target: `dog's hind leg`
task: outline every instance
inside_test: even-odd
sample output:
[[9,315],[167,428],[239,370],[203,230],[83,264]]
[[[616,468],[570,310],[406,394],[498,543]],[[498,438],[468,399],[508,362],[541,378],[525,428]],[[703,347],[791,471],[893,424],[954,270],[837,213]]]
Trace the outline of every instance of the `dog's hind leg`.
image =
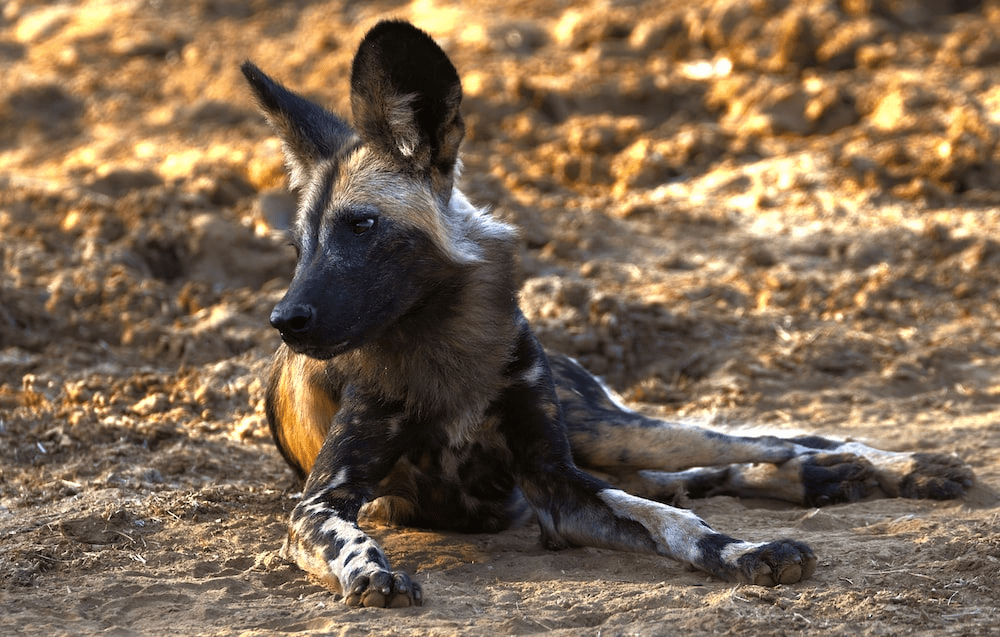
[[[889,497],[924,498],[942,500],[962,497],[975,483],[974,471],[956,455],[922,452],[898,452],[881,450],[856,441],[836,441],[813,436],[791,438],[790,441],[808,450],[819,449],[812,460],[805,454],[798,456],[804,469],[815,468],[823,458],[844,459],[852,457],[861,459],[871,467],[871,473],[880,490]],[[832,466],[834,462],[826,461],[828,466]]]
[[684,496],[696,498],[716,495],[767,498],[814,506],[857,501],[869,496],[880,494],[891,497],[942,499],[961,498],[974,483],[974,475],[970,468],[957,457],[944,454],[895,452],[882,451],[857,442],[836,443],[831,452],[808,449],[783,463],[746,463],[715,467],[700,467],[678,472],[646,470],[608,473],[608,480],[629,492],[662,501],[673,501]]
[[855,441],[840,441],[814,436],[783,438],[772,436],[737,436],[684,423],[668,422],[650,418],[624,407],[607,388],[571,359],[554,355],[550,359],[575,461],[582,467],[607,476],[611,482],[630,491],[660,501],[674,501],[678,496],[701,497],[720,494],[778,499],[799,504],[818,505],[855,501],[879,492],[890,497],[946,499],[961,497],[974,482],[973,471],[957,457],[944,454],[883,451]]
[[850,454],[806,453],[780,463],[748,463],[711,467],[699,467],[677,472],[664,472],[653,470],[603,472],[611,483],[633,494],[663,502],[675,502],[684,498],[699,498],[720,495],[773,499],[804,505],[819,506],[842,502],[858,501],[874,492],[878,485],[873,466],[863,458]]
[[612,471],[652,469],[673,472],[696,467],[717,466],[748,462],[781,463],[802,453],[802,448],[790,441],[771,436],[755,437],[739,436],[715,431],[686,423],[662,421],[645,416],[622,405],[606,387],[572,359],[559,355],[550,355],[549,360],[563,412],[574,458],[580,466],[605,471]]

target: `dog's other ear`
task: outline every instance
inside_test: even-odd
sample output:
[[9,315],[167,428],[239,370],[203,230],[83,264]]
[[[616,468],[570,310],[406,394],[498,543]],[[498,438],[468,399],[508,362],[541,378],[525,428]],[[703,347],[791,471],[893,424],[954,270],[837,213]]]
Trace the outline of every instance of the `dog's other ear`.
[[258,103],[283,142],[284,153],[290,176],[290,186],[296,190],[307,182],[311,167],[321,160],[333,156],[344,146],[356,138],[352,129],[343,121],[320,106],[292,92],[270,78],[251,62],[247,61],[240,67],[254,93]]
[[364,141],[389,156],[400,169],[430,177],[433,186],[440,196],[449,197],[460,143],[464,135],[464,124],[459,111],[462,91],[458,73],[444,52],[429,35],[408,23],[400,21],[382,21],[371,29],[363,40],[353,62],[351,82],[351,101],[355,126]]

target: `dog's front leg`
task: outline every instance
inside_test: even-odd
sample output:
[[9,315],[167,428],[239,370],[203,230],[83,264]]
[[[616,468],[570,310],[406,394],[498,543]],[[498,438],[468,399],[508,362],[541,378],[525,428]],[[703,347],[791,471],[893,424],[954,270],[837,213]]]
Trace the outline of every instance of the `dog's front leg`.
[[347,605],[373,607],[402,607],[422,604],[422,588],[405,573],[393,570],[379,545],[360,529],[357,523],[360,507],[371,498],[373,487],[387,474],[399,455],[397,441],[389,432],[399,428],[385,417],[373,419],[368,415],[342,408],[322,447],[304,488],[303,497],[291,514],[288,537],[284,550],[286,556],[334,590],[341,592]]

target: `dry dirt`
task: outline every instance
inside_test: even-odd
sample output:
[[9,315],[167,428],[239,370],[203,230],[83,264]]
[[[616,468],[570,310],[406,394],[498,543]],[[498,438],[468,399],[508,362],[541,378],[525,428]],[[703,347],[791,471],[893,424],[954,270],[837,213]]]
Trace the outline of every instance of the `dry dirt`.
[[[0,634],[345,634],[781,635],[824,630],[833,635],[1000,635],[1000,332],[1000,7],[976,0],[583,0],[477,0],[452,6],[432,1],[129,0],[60,2],[7,0],[0,12]],[[289,212],[278,144],[249,99],[237,67],[247,57],[290,85],[346,113],[348,64],[363,32],[382,16],[408,17],[438,38],[463,73],[466,98],[465,187],[470,197],[523,227],[524,305],[545,343],[579,357],[634,403],[657,414],[860,437],[887,448],[958,453],[976,469],[980,483],[963,502],[881,500],[809,510],[721,497],[689,503],[715,526],[751,539],[791,535],[813,544],[821,566],[809,582],[771,589],[720,583],[661,559],[586,549],[545,552],[532,528],[481,537],[382,527],[373,531],[393,560],[424,584],[428,605],[403,611],[351,610],[276,554],[297,486],[270,443],[262,413],[261,375],[278,340],[265,319],[290,276],[293,256],[278,233]]]

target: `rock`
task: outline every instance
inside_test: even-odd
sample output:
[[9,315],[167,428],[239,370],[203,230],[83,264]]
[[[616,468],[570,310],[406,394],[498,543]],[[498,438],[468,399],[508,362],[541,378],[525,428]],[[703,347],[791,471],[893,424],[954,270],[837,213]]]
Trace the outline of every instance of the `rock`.
[[611,172],[615,182],[615,192],[617,196],[632,188],[649,188],[663,183],[672,176],[676,174],[669,160],[660,150],[657,143],[648,138],[638,140],[615,157],[611,165]]
[[169,400],[165,393],[155,393],[147,396],[136,403],[131,407],[131,411],[140,416],[149,416],[153,414],[166,411],[169,407]]
[[817,62],[829,71],[840,71],[855,68],[858,64],[858,53],[864,47],[877,46],[886,33],[885,25],[881,21],[870,19],[862,19],[849,21],[837,26],[821,43],[816,52]]

